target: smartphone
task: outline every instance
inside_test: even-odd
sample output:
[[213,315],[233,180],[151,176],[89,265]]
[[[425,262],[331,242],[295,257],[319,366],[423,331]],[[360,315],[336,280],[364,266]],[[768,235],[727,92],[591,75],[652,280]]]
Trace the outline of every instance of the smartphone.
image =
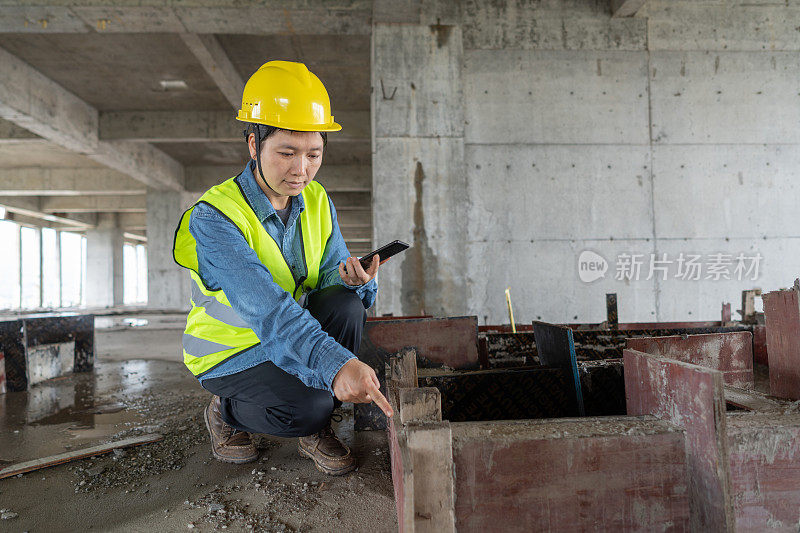
[[378,249],[373,251],[362,257],[359,260],[363,268],[367,269],[371,263],[372,257],[376,254],[380,256],[380,262],[382,263],[389,258],[409,248],[409,244],[403,242],[398,240],[396,240]]

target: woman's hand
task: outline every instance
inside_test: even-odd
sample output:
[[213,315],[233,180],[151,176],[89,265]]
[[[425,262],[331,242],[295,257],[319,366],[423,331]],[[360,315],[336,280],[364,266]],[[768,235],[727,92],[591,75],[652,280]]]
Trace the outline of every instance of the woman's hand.
[[356,257],[350,257],[344,262],[340,263],[339,268],[340,276],[344,283],[351,286],[357,286],[362,285],[372,280],[376,276],[380,263],[380,257],[375,254],[368,269],[365,271],[360,262]]
[[332,387],[335,397],[343,402],[364,403],[374,402],[388,417],[393,416],[393,411],[388,401],[379,390],[380,384],[373,369],[357,359],[353,358],[343,365],[333,380]]

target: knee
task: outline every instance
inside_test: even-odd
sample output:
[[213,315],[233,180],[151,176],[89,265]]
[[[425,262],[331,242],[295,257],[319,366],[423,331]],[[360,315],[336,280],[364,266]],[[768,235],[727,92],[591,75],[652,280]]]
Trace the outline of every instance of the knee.
[[346,323],[351,324],[362,324],[366,318],[366,311],[360,297],[354,292],[348,290],[340,295],[341,300],[337,312]]
[[297,436],[305,436],[313,434],[326,427],[329,422],[334,406],[333,396],[329,392],[322,390],[314,389],[314,393],[310,394],[301,402],[295,407],[292,422],[292,431]]

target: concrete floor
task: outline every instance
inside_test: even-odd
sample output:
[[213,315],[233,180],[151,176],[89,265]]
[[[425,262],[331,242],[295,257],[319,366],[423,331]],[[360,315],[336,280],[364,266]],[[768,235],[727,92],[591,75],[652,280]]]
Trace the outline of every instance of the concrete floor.
[[179,362],[181,325],[162,317],[161,323],[144,326],[97,329],[98,362],[93,373],[71,375],[37,385],[27,392],[0,395],[0,466],[146,433],[163,433],[163,441],[91,459],[86,459],[0,480],[0,507],[18,515],[0,522],[2,531],[71,531],[88,529],[106,531],[200,530],[263,531],[393,531],[397,529],[385,434],[381,432],[353,433],[351,410],[336,429],[353,448],[359,460],[359,470],[338,479],[319,473],[310,461],[297,455],[296,440],[258,436],[257,443],[262,452],[259,462],[245,465],[224,464],[212,459],[201,411],[210,397]]

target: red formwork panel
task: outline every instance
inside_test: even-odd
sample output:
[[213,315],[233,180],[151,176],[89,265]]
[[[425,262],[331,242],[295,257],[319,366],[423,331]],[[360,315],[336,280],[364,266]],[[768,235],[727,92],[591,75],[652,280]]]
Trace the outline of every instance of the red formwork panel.
[[671,531],[689,531],[688,483],[683,431],[655,418],[602,417],[604,418],[452,423],[456,528],[458,532],[603,531],[663,531],[668,524]]
[[643,415],[650,414],[686,429],[686,452],[690,483],[689,495],[692,531],[731,531],[734,526],[733,504],[731,499],[726,430],[726,410],[722,372],[675,360],[663,358],[630,349],[624,349],[624,365],[626,400],[628,415]]
[[626,346],[631,349],[662,357],[673,359],[721,371],[725,385],[748,389],[754,387],[753,364],[753,344],[751,332],[747,331],[738,332],[652,337],[631,338],[626,340]]
[[787,415],[772,413],[736,413],[729,416],[727,429],[732,490],[736,515],[736,532],[789,531],[796,532],[800,522],[800,412]]
[[373,351],[385,354],[395,353],[406,347],[414,347],[418,355],[432,362],[441,363],[454,368],[471,367],[478,366],[478,344],[477,335],[478,329],[476,316],[466,316],[464,317],[430,318],[375,321],[367,324],[364,331],[361,352]]
[[775,396],[795,400],[800,399],[800,304],[798,300],[798,289],[769,292],[762,296],[764,308],[766,327],[766,342],[768,350],[768,356],[770,387],[770,393]]

